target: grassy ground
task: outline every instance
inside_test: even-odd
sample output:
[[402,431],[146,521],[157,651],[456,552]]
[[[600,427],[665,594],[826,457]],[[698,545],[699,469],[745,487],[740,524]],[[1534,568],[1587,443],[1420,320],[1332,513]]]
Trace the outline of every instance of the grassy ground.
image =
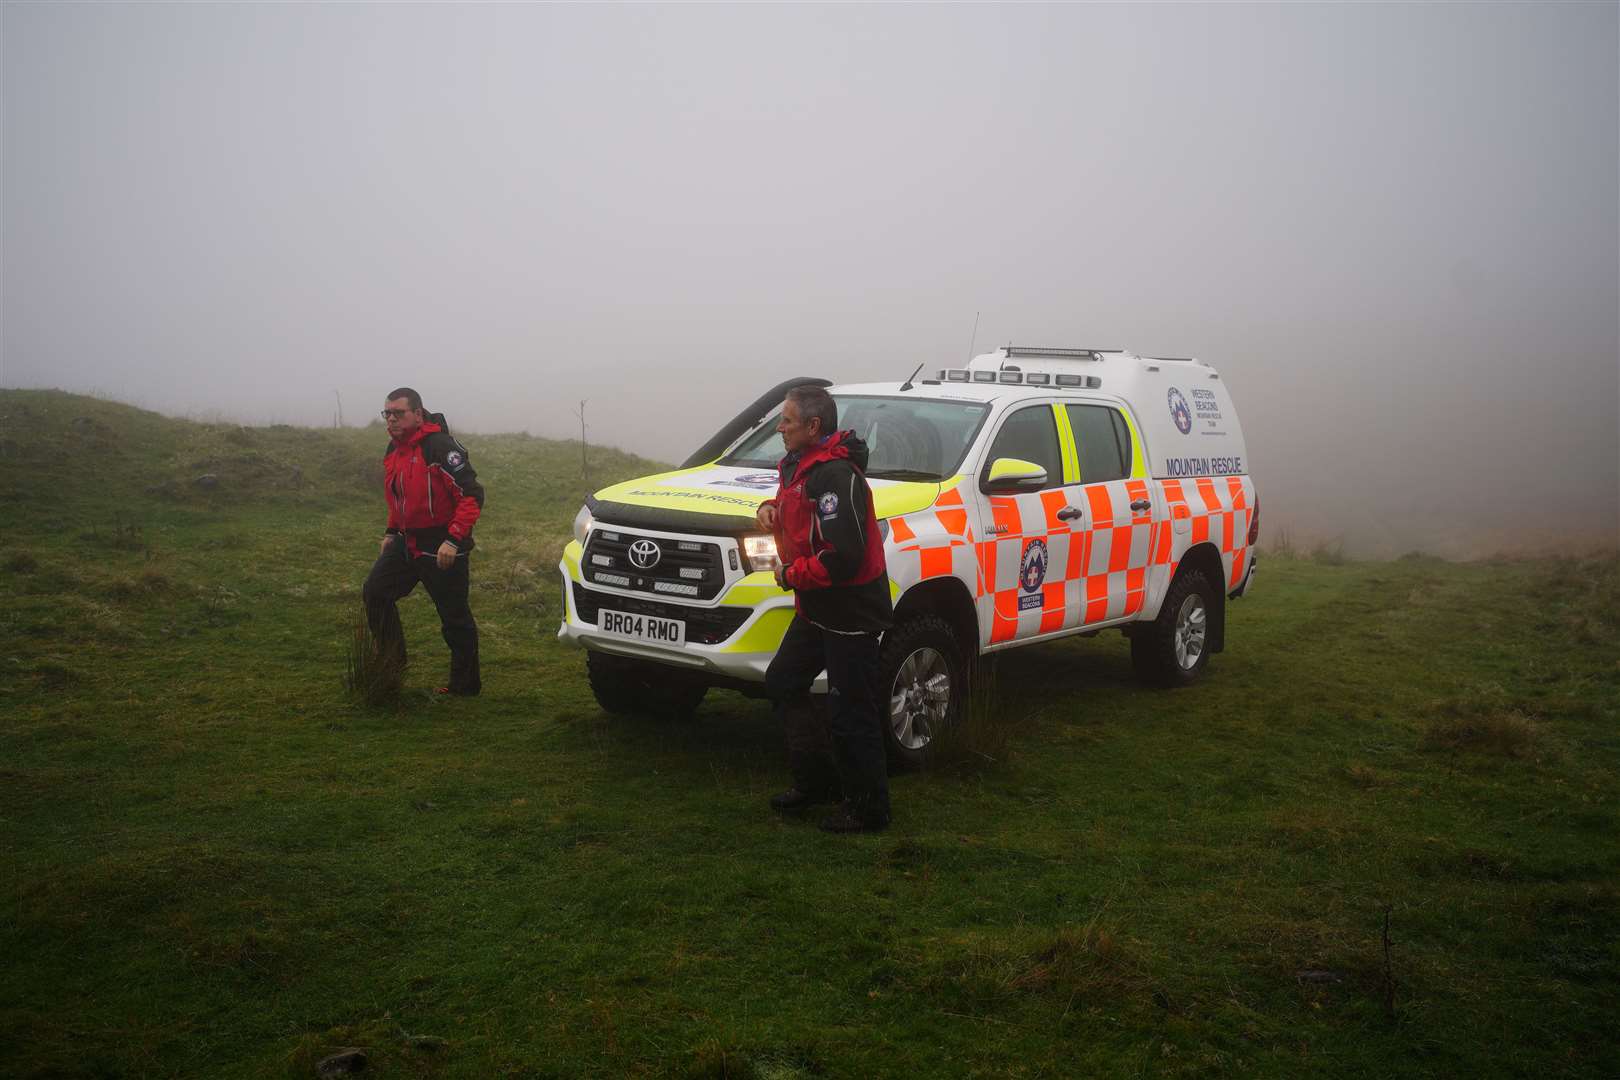
[[[717,691],[689,726],[608,719],[588,696],[580,655],[556,646],[556,557],[581,494],[577,445],[509,436],[467,439],[491,497],[473,570],[487,687],[480,700],[433,700],[444,655],[425,596],[402,605],[417,661],[398,709],[365,711],[342,692],[343,651],[381,524],[378,433],[192,425],[69,394],[0,391],[0,493],[7,530],[0,562],[0,853],[0,1074],[26,1076],[306,1076],[336,1048],[362,1046],[379,1076],[1605,1076],[1620,1058],[1613,1008],[1620,993],[1619,568],[1615,558],[1455,565],[1418,557],[1370,565],[1326,554],[1264,560],[1256,593],[1231,610],[1230,645],[1197,688],[1167,694],[1137,687],[1117,634],[1022,651],[997,664],[995,716],[1013,728],[999,760],[895,779],[895,827],[880,837],[832,838],[764,807],[785,776],[765,706]],[[593,450],[593,485],[647,471],[649,463]]]

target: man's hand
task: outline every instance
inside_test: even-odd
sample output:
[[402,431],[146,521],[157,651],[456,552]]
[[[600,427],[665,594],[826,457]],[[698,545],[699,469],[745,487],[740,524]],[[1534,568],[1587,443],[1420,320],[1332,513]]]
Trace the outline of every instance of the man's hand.
[[778,588],[785,589],[791,588],[786,579],[786,567],[783,565],[778,565],[774,572],[774,577]]
[[459,553],[459,549],[451,542],[447,540],[441,544],[436,553],[436,560],[439,570],[449,570],[453,565]]
[[385,534],[381,540],[379,554],[386,554],[390,545],[394,538],[392,534]]
[[756,512],[756,519],[762,528],[770,532],[775,533],[779,518],[777,506],[773,503],[763,503]]

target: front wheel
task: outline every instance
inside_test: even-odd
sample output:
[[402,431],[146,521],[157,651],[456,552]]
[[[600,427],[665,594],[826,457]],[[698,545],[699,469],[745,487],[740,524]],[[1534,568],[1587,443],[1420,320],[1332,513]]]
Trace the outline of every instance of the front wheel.
[[936,616],[924,615],[900,623],[885,633],[879,659],[879,712],[882,717],[886,748],[891,765],[901,768],[918,768],[927,763],[935,739],[958,723],[967,686],[959,647],[950,625]]
[[1214,591],[1205,575],[1200,571],[1188,570],[1177,577],[1170,586],[1157,617],[1152,623],[1139,627],[1130,639],[1133,664],[1143,678],[1155,684],[1172,687],[1190,684],[1202,674],[1210,655],[1210,621],[1214,612]]
[[690,718],[706,696],[707,686],[661,665],[593,650],[586,650],[586,665],[589,684],[600,706],[609,713],[620,715],[642,715],[681,720]]

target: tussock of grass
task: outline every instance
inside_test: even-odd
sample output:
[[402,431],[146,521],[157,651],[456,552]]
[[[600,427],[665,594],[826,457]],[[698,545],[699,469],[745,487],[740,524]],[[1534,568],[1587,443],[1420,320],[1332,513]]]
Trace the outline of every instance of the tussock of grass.
[[1611,643],[1620,637],[1620,554],[1610,552],[1582,557],[1561,558],[1544,563],[1540,576],[1539,588],[1549,601],[1549,609],[1557,614],[1570,638],[1580,645],[1599,645]]
[[1264,533],[1259,543],[1259,549],[1265,555],[1272,558],[1289,559],[1298,557],[1297,545],[1290,531],[1284,527]]
[[1351,561],[1345,552],[1342,538],[1330,542],[1326,541],[1317,544],[1311,551],[1309,557],[1310,561],[1318,565],[1327,566],[1342,566]]
[[930,748],[929,767],[944,772],[978,774],[991,767],[1006,764],[1013,755],[1012,737],[1018,726],[1019,714],[1002,690],[995,658],[982,658],[972,666],[969,678],[970,693],[957,724],[936,734]]
[[1426,730],[1420,745],[1427,750],[1471,750],[1497,754],[1520,759],[1535,756],[1541,742],[1541,733],[1534,721],[1517,710],[1486,715],[1442,717],[1432,721]]
[[1485,686],[1465,695],[1438,703],[1420,739],[1420,748],[1429,751],[1470,751],[1523,759],[1548,755],[1553,749],[1537,722],[1526,712],[1511,704],[1500,686]]
[[7,572],[15,574],[32,574],[38,569],[38,562],[33,554],[25,550],[12,553],[4,562],[4,568]]
[[780,1050],[758,1050],[725,1043],[716,1038],[705,1041],[693,1050],[686,1067],[678,1074],[690,1080],[794,1080],[825,1075],[825,1069],[814,1050],[809,1048],[791,1048]]
[[121,644],[133,640],[134,636],[118,611],[104,602],[77,594],[66,594],[57,598],[57,611],[61,618],[61,631],[70,640],[89,643]]
[[159,594],[167,593],[173,586],[166,575],[152,568],[148,568],[138,575],[115,578],[105,583],[101,589],[103,595],[109,599],[121,602],[144,599]]
[[80,534],[80,539],[98,546],[102,546],[121,551],[134,551],[149,552],[149,548],[144,538],[141,526],[133,521],[125,521],[116,515],[111,523],[94,523],[91,528]]
[[1381,786],[1388,783],[1382,774],[1372,767],[1361,763],[1351,763],[1346,766],[1345,771],[1346,778],[1355,786],[1363,788],[1371,788]]
[[397,703],[403,686],[404,664],[395,653],[385,652],[372,632],[366,619],[362,617],[356,620],[351,630],[346,657],[344,686],[359,703],[367,707],[378,707]]
[[28,672],[42,687],[55,690],[73,686],[82,681],[82,674],[78,669],[63,659],[51,657],[46,657],[35,661]]
[[922,989],[934,996],[955,999],[959,1005],[974,1011],[989,1011],[1019,998],[1038,997],[1088,1004],[1148,993],[1152,985],[1118,935],[1095,921],[1045,934],[1018,933],[975,935],[961,944],[960,950],[938,962],[935,970],[923,979]]
[[336,1025],[322,1032],[303,1034],[288,1059],[291,1076],[318,1077],[318,1064],[332,1054],[355,1049],[363,1051],[368,1062],[358,1076],[425,1076],[438,1075],[451,1048],[450,1043],[443,1038],[409,1033],[389,1015],[377,1019]]

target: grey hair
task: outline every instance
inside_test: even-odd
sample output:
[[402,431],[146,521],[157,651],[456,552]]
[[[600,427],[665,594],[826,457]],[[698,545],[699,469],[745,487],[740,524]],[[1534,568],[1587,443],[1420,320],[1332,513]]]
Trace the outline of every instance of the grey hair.
[[786,394],[786,399],[795,403],[799,411],[801,420],[807,424],[814,417],[821,421],[819,431],[820,435],[827,435],[837,430],[838,414],[836,402],[824,388],[807,385],[791,388]]

